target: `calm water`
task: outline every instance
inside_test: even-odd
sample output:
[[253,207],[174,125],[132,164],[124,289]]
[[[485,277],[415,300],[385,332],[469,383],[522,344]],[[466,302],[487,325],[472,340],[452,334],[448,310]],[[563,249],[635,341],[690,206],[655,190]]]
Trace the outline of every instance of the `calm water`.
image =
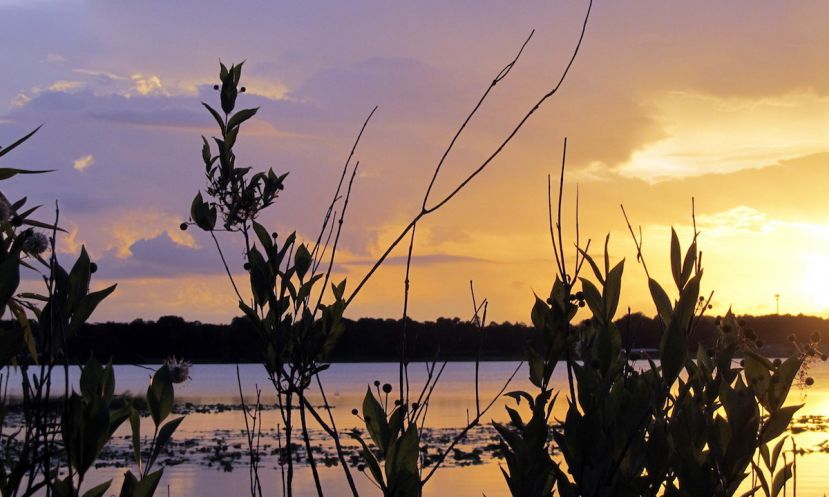
[[[193,456],[167,468],[157,495],[175,496],[216,496],[245,495],[248,488],[248,472],[244,461],[236,463],[229,472],[220,463],[209,466],[195,455],[198,450],[190,447]],[[375,380],[396,384],[397,363],[369,363],[365,364],[336,364],[323,373],[323,383],[339,429],[343,431],[362,425],[349,411],[360,406],[367,387]],[[468,413],[475,410],[474,363],[452,363],[447,365],[430,406],[427,426],[432,427],[435,440],[466,424]],[[461,467],[462,461],[452,461],[451,467],[439,470],[426,487],[426,495],[480,496],[484,492],[491,497],[509,495],[495,459],[484,457],[484,463]],[[176,387],[177,402],[200,404],[239,404],[239,391],[235,365],[194,365],[191,371],[191,381]],[[190,412],[174,437],[178,441],[194,440],[204,447],[201,455],[214,449],[216,444],[226,444],[230,453],[241,440],[240,431],[245,425],[239,410],[224,411],[214,408],[209,413]],[[796,435],[797,446],[816,451],[798,458],[798,496],[823,495],[829,481],[825,469],[829,463],[829,454],[820,451],[822,443],[829,443],[829,433],[821,431],[805,431]],[[806,402],[799,415],[829,416],[829,364],[814,364],[809,372],[816,384],[806,390],[793,389],[788,404]],[[509,362],[481,363],[480,376],[481,403],[486,404],[495,396],[518,364]],[[261,366],[241,365],[240,374],[245,397],[253,400],[257,386],[262,390],[261,399],[263,405],[273,404],[272,389]],[[136,366],[116,366],[116,391],[141,394],[145,391],[152,371]],[[265,458],[260,473],[266,495],[281,495],[279,468],[274,459]],[[342,495],[347,492],[340,467],[323,467],[319,468],[327,495]],[[295,495],[307,496],[316,495],[307,467],[297,469]],[[114,477],[117,486],[125,468],[103,467],[87,478],[90,483]],[[482,429],[472,435],[471,445],[463,446],[466,451],[491,442],[489,429]],[[426,377],[424,365],[411,365],[410,380],[413,390],[417,389]],[[278,410],[267,410],[262,413],[264,430],[273,430],[278,424]],[[522,367],[508,390],[529,388],[526,367]],[[355,471],[356,479],[365,496],[379,493],[364,477]],[[503,401],[499,400],[484,419],[505,420]],[[566,390],[566,373],[559,367],[553,380],[556,387]],[[567,405],[561,399],[553,413],[560,419]],[[271,431],[265,433],[264,443],[276,445]],[[14,394],[15,379],[11,378],[9,394]],[[117,435],[122,436],[128,433],[123,429]],[[63,384],[59,373],[57,385]],[[318,394],[312,401],[320,402]],[[116,440],[116,445],[126,441]]]

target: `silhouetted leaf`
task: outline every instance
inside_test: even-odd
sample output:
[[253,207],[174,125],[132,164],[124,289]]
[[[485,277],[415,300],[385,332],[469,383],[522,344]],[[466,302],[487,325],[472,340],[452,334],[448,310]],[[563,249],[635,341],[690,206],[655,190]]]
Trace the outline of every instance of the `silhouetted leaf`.
[[671,236],[670,253],[671,267],[673,278],[678,289],[681,291],[684,286],[681,281],[681,249],[679,240],[675,230],[671,227]]
[[258,106],[257,108],[243,109],[234,114],[229,120],[227,125],[228,129],[232,129],[237,126],[238,126],[247,120],[253,117],[258,111]]
[[83,497],[102,497],[109,488],[112,482],[111,479],[90,489],[83,493]]
[[[38,131],[42,126],[42,124],[27,134],[21,138],[9,145],[3,148],[0,148],[0,157],[4,156],[20,145],[26,141]],[[0,174],[0,180],[6,179],[6,177],[3,177],[1,172]],[[43,172],[50,172],[48,171],[34,171],[38,173]],[[26,172],[19,170],[13,170],[19,172]]]

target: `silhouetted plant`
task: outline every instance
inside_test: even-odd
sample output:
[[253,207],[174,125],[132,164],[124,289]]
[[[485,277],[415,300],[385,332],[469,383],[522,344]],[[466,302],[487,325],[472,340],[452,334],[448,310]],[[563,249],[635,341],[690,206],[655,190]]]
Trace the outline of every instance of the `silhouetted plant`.
[[[111,480],[82,491],[85,477],[118,427],[128,418],[132,421],[134,443],[138,443],[137,411],[128,404],[116,410],[113,405],[115,378],[111,364],[103,366],[91,357],[82,368],[79,381],[80,394],[70,390],[70,353],[68,344],[101,302],[115,290],[115,285],[96,291],[90,291],[91,276],[98,268],[91,262],[84,246],[68,273],[58,262],[55,246],[60,212],[56,205],[54,223],[47,223],[31,218],[40,206],[26,208],[26,197],[11,204],[0,192],[0,317],[8,307],[17,325],[0,327],[0,367],[5,369],[6,385],[12,368],[20,370],[22,420],[14,433],[0,433],[7,443],[0,457],[0,492],[4,497],[33,495],[40,492],[61,497],[100,497],[108,490]],[[172,380],[167,369],[159,369],[147,394],[151,412],[156,423],[156,435],[147,468],[152,465],[160,449],[170,437],[182,418],[170,422],[158,429],[159,422],[169,414],[173,396]],[[143,473],[140,482],[128,472],[120,494],[124,497],[147,497],[152,496],[161,474],[159,470],[152,474]],[[19,292],[21,268],[39,275],[45,286],[45,293]],[[0,425],[6,429],[9,401],[5,386],[0,392]],[[0,168],[0,180],[6,180],[17,175],[49,172]],[[53,391],[53,374],[56,369],[63,369],[63,395],[57,397]],[[0,158],[33,136],[37,129],[0,151]],[[59,476],[64,468],[67,475]]]
[[[670,260],[677,298],[672,300],[660,284],[650,276],[641,248],[641,242],[628,222],[664,332],[659,349],[659,365],[646,355],[647,366],[641,369],[637,352],[622,348],[622,337],[613,320],[621,294],[624,260],[611,268],[607,238],[602,268],[588,253],[589,240],[584,248],[577,244],[574,268],[567,272],[561,230],[561,202],[554,227],[550,194],[550,231],[559,274],[546,301],[536,297],[531,319],[543,347],[526,349],[530,380],[540,391],[535,395],[521,391],[507,394],[519,403],[525,399],[532,415],[526,423],[517,410],[507,407],[511,422],[506,426],[495,423],[506,458],[505,478],[513,496],[550,496],[556,491],[563,496],[733,496],[751,473],[759,483],[744,495],[762,490],[767,495],[777,495],[792,475],[791,463],[779,464],[784,440],[769,445],[785,432],[794,414],[803,405],[783,406],[792,384],[806,359],[817,357],[818,336],[783,361],[773,361],[759,354],[757,334],[737,321],[730,311],[719,323],[719,333],[708,343],[700,344],[695,355],[689,354],[688,342],[714,295],[700,296],[702,268],[696,232],[683,257],[677,233],[672,230]],[[549,418],[557,395],[548,387],[550,378],[559,358],[565,359],[570,387],[566,416],[549,438]],[[578,308],[586,306],[592,315],[586,328],[577,334],[570,324]],[[577,276],[586,261],[597,283]],[[561,451],[562,461],[554,461],[549,455],[553,447]],[[761,458],[772,483],[752,457]],[[564,168],[562,164],[559,199],[563,189]],[[582,290],[573,291],[577,280]]]

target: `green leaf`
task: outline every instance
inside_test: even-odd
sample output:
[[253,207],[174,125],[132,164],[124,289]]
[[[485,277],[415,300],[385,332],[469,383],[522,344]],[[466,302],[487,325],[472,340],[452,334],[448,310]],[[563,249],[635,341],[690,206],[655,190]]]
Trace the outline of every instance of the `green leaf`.
[[410,424],[402,437],[390,445],[385,464],[386,473],[390,486],[394,478],[396,480],[399,473],[416,473],[419,449],[419,441],[416,425]]
[[153,376],[151,384],[148,388],[147,393],[147,401],[154,424],[158,427],[165,418],[169,415],[172,409],[174,398],[174,393],[169,370],[166,365],[159,368]]
[[383,408],[373,395],[370,388],[367,388],[366,394],[364,398],[362,406],[363,416],[367,430],[374,443],[382,452],[386,453],[389,436],[389,429]]
[[83,493],[83,497],[102,497],[109,488],[112,482],[111,479],[90,489]]

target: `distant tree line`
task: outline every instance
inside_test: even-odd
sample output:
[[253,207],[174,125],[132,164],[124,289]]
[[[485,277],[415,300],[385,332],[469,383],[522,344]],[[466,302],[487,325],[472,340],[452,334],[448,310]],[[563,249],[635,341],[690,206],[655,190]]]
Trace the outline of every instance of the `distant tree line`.
[[[229,324],[212,324],[185,320],[178,316],[164,316],[155,321],[136,319],[128,323],[112,322],[85,324],[69,345],[75,361],[84,361],[92,354],[104,362],[111,358],[116,363],[157,363],[169,356],[183,357],[191,361],[205,363],[258,362],[259,347],[257,334],[245,317],[234,318]],[[407,356],[413,361],[426,359],[459,360],[517,360],[522,358],[526,345],[533,340],[532,329],[524,323],[494,322],[481,329],[466,320],[458,318],[439,318],[434,321],[419,322],[410,319],[407,324]],[[361,318],[357,320],[346,320],[346,329],[333,354],[333,362],[397,361],[403,327],[402,319]],[[755,331],[765,354],[770,355],[784,355],[792,352],[791,339],[806,341],[811,334],[829,332],[829,320],[813,316],[798,315],[741,316],[747,327]],[[662,324],[656,319],[637,313],[627,315],[616,321],[625,349],[657,349],[662,335]],[[716,318],[705,317],[690,340],[691,349],[711,343],[717,333]],[[5,326],[16,326],[15,322],[7,321]],[[577,331],[586,323],[575,326]]]

